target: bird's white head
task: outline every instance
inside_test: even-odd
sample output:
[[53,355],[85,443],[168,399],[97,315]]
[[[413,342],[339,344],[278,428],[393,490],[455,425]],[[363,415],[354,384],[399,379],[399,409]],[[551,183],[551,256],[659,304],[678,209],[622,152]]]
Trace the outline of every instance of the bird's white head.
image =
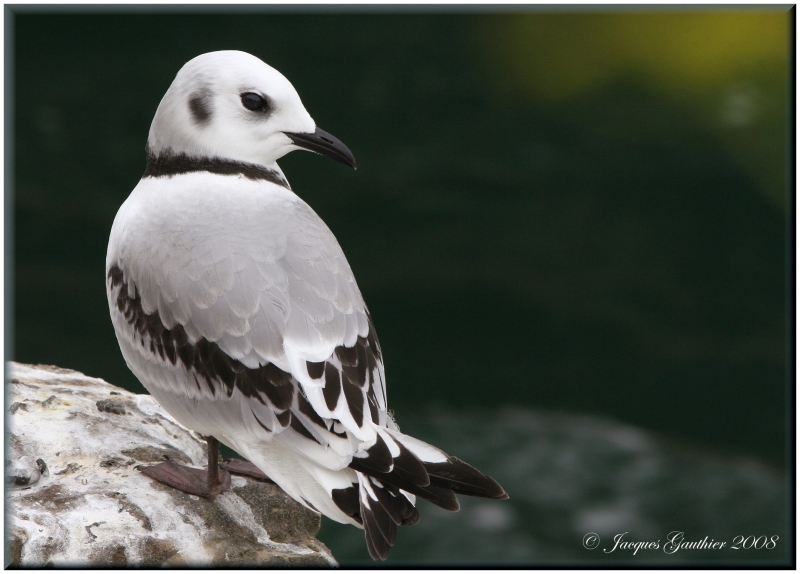
[[355,161],[351,152],[341,141],[320,129],[305,109],[294,87],[282,74],[253,55],[239,51],[217,51],[196,56],[182,67],[161,101],[151,125],[148,141],[149,152],[155,156],[166,153],[186,155],[193,158],[216,158],[259,165],[277,170],[276,161],[294,149],[306,149],[327,156],[355,168]]

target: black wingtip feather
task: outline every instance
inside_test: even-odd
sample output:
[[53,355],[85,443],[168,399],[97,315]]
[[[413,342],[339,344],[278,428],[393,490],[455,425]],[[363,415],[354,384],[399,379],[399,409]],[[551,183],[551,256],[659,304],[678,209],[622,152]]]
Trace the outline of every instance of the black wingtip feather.
[[449,457],[446,463],[423,463],[430,477],[431,484],[450,489],[459,494],[497,499],[506,499],[509,497],[500,484],[490,477],[485,475],[470,465],[455,457]]
[[384,483],[389,484],[428,501],[446,510],[453,511],[459,511],[460,505],[454,492],[450,489],[432,485],[420,487],[406,481],[393,473],[387,474],[377,475],[376,478]]
[[393,462],[390,450],[380,435],[376,435],[376,441],[374,445],[365,451],[367,456],[363,458],[356,457],[360,466],[370,469],[378,473],[387,473],[391,470]]
[[405,526],[410,526],[414,525],[419,522],[420,516],[416,508],[412,504],[411,508],[411,512],[407,516],[403,518],[402,525]]
[[379,502],[387,511],[396,524],[405,526],[409,526],[415,524],[419,521],[419,514],[417,510],[408,498],[400,493],[399,489],[390,485],[382,485],[382,487],[377,488],[373,487]]
[[359,488],[357,484],[353,484],[350,488],[334,489],[331,492],[331,498],[338,507],[344,514],[353,518],[358,522],[364,524],[360,512]]
[[419,487],[427,487],[430,483],[430,478],[423,463],[409,450],[399,441],[395,441],[400,450],[400,454],[394,458],[394,469],[393,473],[396,474],[404,480]]
[[371,509],[362,502],[361,505],[361,516],[362,516],[368,550],[373,559],[386,560],[391,547],[381,530]]
[[377,498],[377,502],[380,504],[391,519],[397,525],[401,524],[403,519],[404,509],[400,503],[396,503],[396,496],[388,491],[382,484],[376,485],[373,481],[372,488]]
[[381,557],[376,548],[371,535],[369,527],[365,520],[364,524],[365,540],[366,540],[367,548],[371,558],[374,560],[385,559]]
[[384,506],[377,501],[370,500],[370,508],[367,512],[372,512],[372,516],[380,531],[389,546],[393,546],[396,540],[397,526]]
[[[397,445],[409,456],[403,459],[407,466],[402,466],[399,462],[403,456],[402,451],[400,457],[394,457],[395,465],[391,473],[378,472],[363,462],[367,459],[353,458],[349,467],[368,476],[374,477],[384,484],[388,484],[420,497],[446,510],[457,511],[460,507],[456,496],[452,489],[438,486],[433,484],[427,484],[430,480],[421,462],[409,451],[401,445]],[[409,472],[409,467],[414,469],[412,459],[425,472],[424,476],[427,480],[425,485],[419,486],[420,478],[416,472]],[[412,483],[408,478],[412,478],[416,481]]]

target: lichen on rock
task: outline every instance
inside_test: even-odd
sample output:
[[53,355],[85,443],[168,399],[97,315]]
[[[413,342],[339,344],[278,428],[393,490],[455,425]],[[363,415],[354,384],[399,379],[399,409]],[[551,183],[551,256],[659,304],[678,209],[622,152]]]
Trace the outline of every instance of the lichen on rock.
[[320,516],[297,503],[272,483],[234,476],[231,489],[212,501],[175,490],[148,478],[135,469],[136,465],[161,462],[166,457],[201,468],[206,462],[204,442],[194,433],[179,424],[150,396],[133,394],[101,380],[59,367],[7,363],[8,394],[6,479],[7,483],[7,565],[29,567],[62,566],[336,566],[328,549],[315,538],[320,526]]

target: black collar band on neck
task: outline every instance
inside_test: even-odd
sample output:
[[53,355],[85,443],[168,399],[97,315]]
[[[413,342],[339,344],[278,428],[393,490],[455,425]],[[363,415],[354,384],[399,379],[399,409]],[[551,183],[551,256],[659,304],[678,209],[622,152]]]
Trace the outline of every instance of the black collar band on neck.
[[155,177],[168,177],[186,173],[203,171],[220,175],[241,175],[251,180],[262,180],[271,182],[286,188],[291,189],[285,178],[278,172],[259,165],[213,157],[204,157],[190,156],[184,153],[176,154],[170,149],[163,150],[157,155],[147,146],[147,166],[142,178]]

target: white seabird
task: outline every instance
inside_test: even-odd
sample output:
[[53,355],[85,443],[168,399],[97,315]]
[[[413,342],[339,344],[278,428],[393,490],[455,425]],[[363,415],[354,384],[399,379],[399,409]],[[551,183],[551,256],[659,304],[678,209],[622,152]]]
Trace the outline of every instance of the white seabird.
[[356,168],[354,156],[342,142],[317,127],[288,79],[254,56],[235,50],[198,55],[181,69],[159,105],[149,131],[146,173],[117,213],[110,235],[106,264],[107,292],[112,322],[127,365],[159,403],[182,424],[208,438],[209,472],[166,462],[144,468],[145,474],[182,490],[212,498],[230,486],[230,475],[218,466],[218,440],[248,459],[222,466],[233,472],[269,477],[299,503],[338,522],[363,527],[371,557],[385,559],[395,541],[397,526],[417,523],[416,495],[451,511],[459,508],[456,493],[500,499],[508,498],[501,486],[469,465],[424,442],[401,433],[387,412],[383,359],[373,323],[342,250],[329,228],[304,201],[294,194],[276,161],[292,150],[307,149]]

